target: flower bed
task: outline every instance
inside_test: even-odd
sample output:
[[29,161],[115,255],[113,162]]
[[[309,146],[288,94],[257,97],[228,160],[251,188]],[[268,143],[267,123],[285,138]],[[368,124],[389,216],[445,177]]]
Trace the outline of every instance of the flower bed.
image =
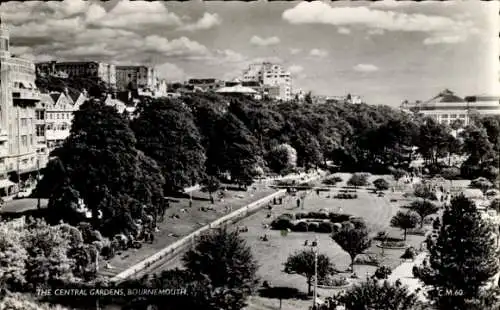
[[358,195],[356,194],[344,193],[340,193],[336,195],[335,194],[334,198],[339,199],[357,199],[358,197]]

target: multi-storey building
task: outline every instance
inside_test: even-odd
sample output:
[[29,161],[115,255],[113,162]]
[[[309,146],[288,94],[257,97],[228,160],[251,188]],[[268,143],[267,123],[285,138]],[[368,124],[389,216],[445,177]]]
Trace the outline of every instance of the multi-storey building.
[[287,101],[293,99],[292,90],[292,78],[290,73],[283,69],[281,65],[265,62],[260,64],[252,64],[243,74],[242,82],[256,81],[260,83],[265,87],[278,87],[279,89],[277,94],[273,93],[273,99],[283,100]]
[[150,91],[155,91],[158,87],[158,80],[157,76],[156,71],[153,67],[141,66],[116,66],[116,77],[117,89],[120,91],[125,91],[131,88],[136,89],[147,89]]
[[74,112],[78,110],[80,105],[85,101],[85,97],[82,93],[76,94],[72,94],[66,90],[64,93],[54,92],[47,94],[42,94],[40,102],[36,106],[36,119],[35,123],[36,129],[36,139],[40,149],[41,147],[46,146],[49,152],[62,145],[65,139],[69,136]]
[[99,62],[92,61],[88,62],[64,62],[51,61],[47,62],[36,63],[36,70],[38,74],[46,75],[59,76],[76,77],[93,78],[101,80],[111,87],[116,87],[117,81],[116,69],[115,65]]
[[470,123],[471,116],[475,114],[484,115],[500,115],[500,97],[490,96],[469,96],[462,99],[449,90],[444,90],[436,96],[428,101],[422,102],[418,101],[413,103],[403,102],[401,106],[402,109],[416,113],[420,113],[426,116],[428,116],[443,124],[451,124],[456,120],[460,120],[464,126]]
[[204,91],[205,92],[216,91],[216,90],[225,86],[225,82],[214,78],[206,78],[202,79],[189,79],[187,83],[188,85],[192,85],[193,87],[198,88]]
[[40,99],[40,93],[35,84],[36,75],[34,63],[29,60],[11,56],[9,50],[9,33],[7,27],[0,21],[0,64],[1,68],[0,91],[0,176],[0,195],[9,196],[14,185],[6,179],[7,173],[16,172],[22,177],[36,170],[45,163],[37,154],[37,149],[35,125],[35,105]]

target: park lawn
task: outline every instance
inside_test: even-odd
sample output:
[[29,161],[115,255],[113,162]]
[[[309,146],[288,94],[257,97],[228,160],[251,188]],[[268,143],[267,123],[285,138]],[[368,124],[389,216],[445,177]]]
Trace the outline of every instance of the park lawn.
[[[262,186],[257,185],[255,192],[251,187],[248,191],[226,190],[226,197],[221,201],[216,201],[214,205],[210,204],[208,192],[196,191],[192,193],[193,201],[192,208],[189,210],[189,198],[170,198],[177,201],[170,203],[170,207],[166,212],[164,221],[158,224],[159,232],[155,233],[155,239],[152,244],[146,243],[142,243],[142,248],[138,250],[132,249],[126,251],[122,251],[121,255],[117,255],[112,259],[108,261],[112,269],[101,268],[100,273],[107,276],[113,276],[133,265],[154,254],[180,238],[213,221],[231,212],[224,207],[231,206],[233,211],[261,198],[265,197],[275,192],[275,190]],[[216,211],[199,211],[200,207],[206,207],[213,206]],[[179,215],[179,219],[170,217],[175,214]],[[182,213],[180,209],[186,209],[187,213]]]

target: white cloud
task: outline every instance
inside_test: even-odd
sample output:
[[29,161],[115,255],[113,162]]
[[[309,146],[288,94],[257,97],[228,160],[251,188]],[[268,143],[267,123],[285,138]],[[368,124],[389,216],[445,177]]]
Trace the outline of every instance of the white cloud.
[[369,29],[367,33],[369,34],[367,35],[382,35],[386,32],[382,29],[377,29],[377,28],[375,29]]
[[290,48],[290,53],[293,55],[295,55],[301,52],[303,50],[299,48]]
[[352,31],[348,28],[344,27],[339,27],[337,30],[339,34],[350,34],[351,32]]
[[376,66],[371,64],[358,64],[352,68],[355,69],[353,70],[360,72],[374,72],[379,70],[380,69]]
[[169,81],[181,81],[185,80],[187,76],[185,71],[183,69],[176,65],[171,63],[164,63],[155,67],[159,77],[163,78]]
[[[180,27],[179,30],[192,31],[203,30],[210,29],[221,24],[223,22],[222,21],[218,14],[213,14],[206,12],[205,12],[202,18],[201,18],[196,22],[192,24],[188,24]],[[185,16],[183,20],[186,20]]]
[[423,43],[426,45],[447,44],[455,44],[466,41],[466,37],[458,35],[453,35],[451,36],[439,36],[429,37],[425,39]]
[[288,69],[289,72],[293,74],[298,74],[304,71],[304,68],[302,66],[298,65],[291,65]]
[[254,45],[261,46],[266,46],[275,45],[280,43],[280,39],[279,38],[275,36],[267,38],[262,38],[258,36],[254,35],[250,40],[250,43]]
[[310,56],[315,57],[323,58],[329,55],[328,51],[321,49],[311,49],[309,53]]
[[442,6],[446,6],[455,5],[454,1],[427,1],[417,2],[409,0],[398,1],[394,0],[382,0],[384,1],[379,1],[373,2],[369,5],[372,7],[383,8],[390,8],[390,9],[407,7],[412,6],[436,5]]
[[475,28],[471,21],[461,20],[455,20],[448,17],[435,15],[415,14],[400,12],[375,9],[366,6],[350,7],[332,7],[328,3],[317,1],[312,2],[301,2],[293,8],[285,10],[281,17],[292,24],[325,24],[337,26],[361,26],[379,31],[392,31],[421,32],[435,34],[439,34],[439,36],[450,37],[457,34],[460,34],[465,37],[471,34]]

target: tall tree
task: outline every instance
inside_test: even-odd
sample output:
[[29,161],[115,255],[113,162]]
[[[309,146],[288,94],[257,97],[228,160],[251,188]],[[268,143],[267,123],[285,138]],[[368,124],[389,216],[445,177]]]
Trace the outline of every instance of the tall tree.
[[196,182],[201,181],[204,175],[205,161],[205,151],[201,143],[201,137],[195,124],[194,119],[191,113],[188,109],[178,102],[171,101],[167,99],[157,99],[159,100],[145,101],[139,108],[138,117],[134,119],[131,126],[134,132],[138,142],[137,147],[158,163],[165,179],[165,189],[169,192],[173,192],[192,185]]
[[400,281],[397,281],[394,285],[386,281],[382,283],[374,279],[371,279],[354,286],[347,290],[347,292],[338,294],[334,299],[344,306],[346,310],[377,309],[384,310],[382,309],[414,310],[418,304],[418,300],[417,295],[409,290],[408,287],[402,285]]
[[437,212],[439,209],[436,205],[429,201],[425,200],[419,200],[412,202],[408,208],[415,212],[420,216],[420,227],[423,227],[424,221],[424,219],[428,216],[433,214]]
[[395,214],[391,220],[391,226],[399,228],[403,230],[404,234],[404,239],[406,242],[407,232],[408,229],[412,229],[416,227],[420,220],[419,215],[412,211],[406,212],[398,211],[396,215]]
[[[315,254],[313,249],[299,251],[293,254],[288,257],[286,262],[284,263],[285,267],[284,272],[291,274],[299,274],[305,277],[307,281],[308,287],[308,294],[311,295],[311,287],[313,283],[313,279],[315,275]],[[329,257],[323,254],[318,253],[317,258],[317,262],[318,280],[324,279],[328,276],[334,273],[334,266]]]
[[252,255],[250,248],[240,236],[237,231],[228,231],[225,227],[215,232],[202,237],[196,244],[194,249],[186,253],[183,258],[184,266],[201,280],[208,280],[213,290],[212,295],[210,298],[213,305],[218,306],[214,309],[221,309],[234,310],[241,309],[246,306],[246,298],[254,291],[257,281],[256,273],[258,266]]
[[367,228],[363,225],[359,226],[355,227],[344,226],[340,231],[333,233],[333,239],[344,251],[348,253],[351,259],[351,263],[350,266],[353,273],[354,273],[354,263],[356,256],[362,253],[366,250],[371,246],[371,240],[369,237]]
[[429,286],[429,296],[439,309],[455,310],[462,309],[469,309],[471,304],[476,304],[478,296],[482,295],[482,289],[499,270],[499,263],[493,236],[494,229],[483,219],[472,201],[461,195],[452,200],[451,207],[446,208],[443,217],[441,228],[437,240],[428,239],[428,246],[430,253],[430,264],[422,268],[417,274],[424,283]]
[[423,156],[427,160],[432,164],[437,164],[438,159],[441,155],[445,154],[448,149],[448,145],[450,141],[450,134],[447,129],[444,125],[438,123],[433,119],[427,118],[423,124],[420,128],[420,132],[418,142],[419,151]]

